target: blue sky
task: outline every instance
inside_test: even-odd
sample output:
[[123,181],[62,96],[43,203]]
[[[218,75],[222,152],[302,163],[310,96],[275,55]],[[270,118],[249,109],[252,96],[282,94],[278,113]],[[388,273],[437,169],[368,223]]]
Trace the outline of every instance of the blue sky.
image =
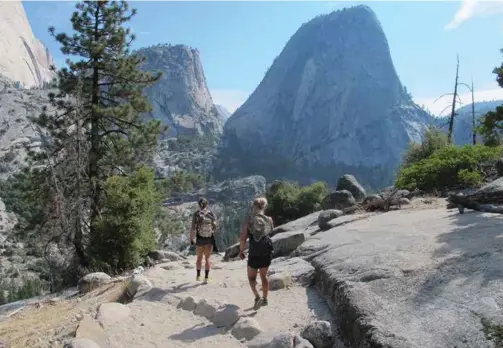
[[[373,9],[381,23],[389,43],[394,64],[402,82],[412,94],[417,103],[426,106],[435,113],[439,113],[450,101],[446,98],[433,103],[436,98],[451,91],[455,73],[456,53],[460,58],[460,77],[463,82],[470,83],[473,75],[477,100],[503,99],[503,90],[497,86],[492,69],[503,61],[499,50],[503,47],[503,1],[493,2],[469,0],[441,2],[432,1],[418,2],[405,1],[385,2],[376,1],[364,2],[321,1],[297,2],[165,2],[135,1],[131,5],[138,9],[138,14],[130,24],[137,36],[135,47],[147,46],[159,43],[184,44],[199,49],[209,88],[215,103],[223,105],[232,111],[241,104],[260,82],[269,66],[301,24],[320,14],[326,14],[338,9],[359,4],[366,4]],[[46,44],[58,63],[64,61],[57,43],[48,35],[47,26],[54,25],[57,31],[69,32],[71,28],[69,18],[74,9],[74,3],[62,2],[23,2],[33,33]],[[464,89],[461,99],[466,104],[471,102],[468,91]]]

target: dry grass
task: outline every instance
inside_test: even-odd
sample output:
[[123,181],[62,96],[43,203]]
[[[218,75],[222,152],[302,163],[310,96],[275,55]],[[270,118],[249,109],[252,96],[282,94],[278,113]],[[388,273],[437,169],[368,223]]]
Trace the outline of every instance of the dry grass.
[[5,342],[7,348],[38,348],[59,347],[63,346],[62,341],[69,337],[74,337],[75,331],[77,327],[79,318],[83,313],[95,313],[99,305],[103,303],[114,302],[118,299],[124,290],[125,282],[123,281],[119,283],[105,285],[81,297],[53,302],[47,301],[43,303],[28,306],[0,323],[0,334],[1,340]]

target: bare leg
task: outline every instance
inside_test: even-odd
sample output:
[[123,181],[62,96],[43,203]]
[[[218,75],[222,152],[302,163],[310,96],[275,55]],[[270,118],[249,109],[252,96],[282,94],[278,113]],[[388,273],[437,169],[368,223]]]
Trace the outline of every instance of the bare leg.
[[265,299],[267,299],[269,288],[268,275],[267,277],[268,268],[260,268],[259,271],[260,276],[261,280],[263,297]]
[[213,247],[213,245],[205,245],[203,251],[204,256],[205,260],[205,279],[207,279],[209,275],[209,273],[211,266],[211,262],[210,260]]
[[257,276],[257,270],[254,269],[248,266],[247,269],[248,278],[251,289],[256,298],[260,297],[258,292],[256,288],[257,282],[256,280]]
[[203,251],[204,251],[203,246],[196,246],[196,264],[197,276],[200,276],[200,273],[202,265]]

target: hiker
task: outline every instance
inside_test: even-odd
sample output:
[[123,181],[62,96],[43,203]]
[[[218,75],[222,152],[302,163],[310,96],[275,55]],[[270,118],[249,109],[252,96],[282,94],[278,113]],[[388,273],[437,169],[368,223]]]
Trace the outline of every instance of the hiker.
[[199,209],[193,215],[190,233],[190,238],[191,244],[195,244],[196,248],[196,269],[197,273],[196,277],[196,281],[200,281],[201,279],[202,258],[205,257],[205,276],[204,283],[209,282],[209,275],[211,264],[210,259],[215,242],[216,218],[212,211],[208,207],[208,203],[207,199],[203,197],[198,200]]
[[[269,288],[267,273],[272,260],[273,250],[272,240],[269,236],[273,228],[273,222],[272,218],[264,214],[267,205],[267,201],[265,197],[260,197],[253,200],[251,214],[243,221],[242,226],[240,240],[240,257],[242,261],[245,257],[245,251],[246,239],[249,238],[249,249],[247,267],[248,280],[252,291],[255,296],[255,303],[254,308],[256,309],[261,306],[266,306],[268,303],[267,297]],[[257,282],[257,271],[260,275],[262,286],[262,299],[256,288]]]

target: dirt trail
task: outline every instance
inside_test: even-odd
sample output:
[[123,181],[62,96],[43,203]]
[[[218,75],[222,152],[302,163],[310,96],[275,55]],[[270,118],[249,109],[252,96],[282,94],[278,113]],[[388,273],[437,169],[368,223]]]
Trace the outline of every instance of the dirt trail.
[[[217,301],[223,304],[232,304],[240,307],[241,316],[248,316],[256,319],[264,332],[291,332],[298,333],[303,326],[313,320],[331,320],[331,313],[325,303],[312,288],[306,288],[296,285],[289,288],[269,292],[269,305],[256,311],[252,309],[253,299],[246,275],[246,261],[221,262],[221,256],[214,255],[214,268],[210,274],[211,280],[207,285],[195,280],[194,257],[182,262],[172,262],[149,269],[144,274],[154,285],[153,295],[138,299],[128,305],[132,312],[132,316],[119,324],[104,328],[114,348],[194,347],[204,345],[205,348],[222,347],[246,347],[229,333],[216,327],[209,321],[188,311],[178,309],[166,300],[174,295],[182,297],[190,296],[211,301]],[[167,270],[162,267],[172,268]]]

